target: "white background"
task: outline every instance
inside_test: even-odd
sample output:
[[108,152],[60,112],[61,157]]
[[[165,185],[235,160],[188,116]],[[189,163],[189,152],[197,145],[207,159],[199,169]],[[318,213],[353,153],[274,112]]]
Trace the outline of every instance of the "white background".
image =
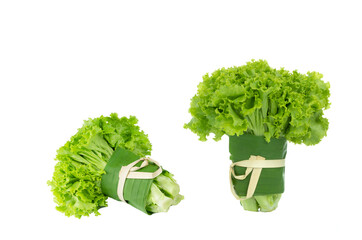
[[[361,123],[361,29],[362,15],[357,1],[126,1],[15,1],[0,1],[0,55],[1,197],[1,239],[262,239],[361,239],[361,157],[360,153]],[[188,112],[189,103],[205,73],[210,73],[219,68],[244,64],[252,58],[267,60],[272,67],[322,72],[331,85],[331,109],[325,112],[330,121],[328,136],[318,145],[311,147],[289,144],[286,171],[286,190],[276,211],[269,213],[245,212],[230,192],[228,178],[229,158],[227,137],[218,142],[200,142],[194,134],[182,127],[191,118]],[[50,190],[46,183],[52,176],[56,151],[71,137],[87,118],[117,112],[121,116],[137,115],[142,130],[148,133],[153,146],[152,157],[173,172],[186,199],[166,213],[149,216],[125,204],[109,199],[109,207],[102,209],[100,217],[68,218],[56,211]]]

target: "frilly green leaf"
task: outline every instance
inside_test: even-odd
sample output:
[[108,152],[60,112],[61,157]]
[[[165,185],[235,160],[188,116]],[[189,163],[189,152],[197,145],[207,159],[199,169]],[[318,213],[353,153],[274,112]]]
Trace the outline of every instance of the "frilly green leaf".
[[244,66],[218,69],[210,75],[204,75],[203,80],[198,86],[197,94],[192,98],[189,111],[193,117],[184,127],[196,133],[202,141],[206,141],[211,132],[215,135],[214,140],[219,141],[223,135],[240,135],[247,133],[262,136],[268,141],[272,138],[284,137],[291,142],[309,145],[317,144],[326,134],[328,127],[328,120],[323,117],[323,111],[330,107],[329,98],[329,83],[322,80],[323,75],[316,72],[310,72],[303,74],[296,71],[290,72],[282,68],[278,70],[271,68],[265,60],[252,60]]

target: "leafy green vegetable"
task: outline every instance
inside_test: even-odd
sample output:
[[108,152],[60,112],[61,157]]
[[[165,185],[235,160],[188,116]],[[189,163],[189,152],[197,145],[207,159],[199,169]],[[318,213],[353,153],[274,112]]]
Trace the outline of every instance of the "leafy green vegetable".
[[[248,134],[259,136],[264,136],[266,141],[270,142],[271,138],[285,138],[289,141],[298,144],[313,145],[319,143],[326,134],[329,124],[327,119],[323,117],[323,111],[329,108],[330,104],[328,99],[330,95],[329,88],[329,83],[325,83],[322,79],[323,75],[316,72],[310,72],[303,74],[296,71],[290,72],[282,68],[278,70],[270,67],[265,60],[252,60],[243,66],[219,69],[212,73],[203,76],[203,80],[198,86],[197,94],[191,100],[191,105],[189,111],[193,117],[184,127],[196,133],[201,141],[206,141],[208,136],[213,132],[215,141],[219,141],[224,134],[230,136]],[[255,197],[241,201],[244,209],[254,211],[271,211],[275,209],[281,196],[272,194]]]
[[205,141],[210,133],[214,133],[216,142],[225,134],[230,136],[248,133],[263,137],[269,142],[271,138],[285,137],[290,142],[309,145],[317,144],[326,134],[328,127],[328,120],[323,117],[323,110],[328,108],[330,104],[328,99],[330,95],[329,84],[322,81],[322,74],[315,72],[309,72],[304,75],[296,71],[290,72],[284,69],[277,70],[270,67],[267,62],[262,60],[252,61],[243,66],[217,70],[210,75],[206,74],[203,78],[203,82],[199,83],[197,94],[192,98],[190,110],[193,119],[184,126],[199,136],[201,141]]
[[99,208],[107,206],[107,196],[102,193],[101,184],[101,179],[107,162],[116,148],[121,147],[129,150],[139,156],[143,157],[150,154],[152,147],[147,135],[136,125],[138,121],[135,116],[119,118],[117,114],[113,113],[108,117],[100,116],[102,117],[86,120],[83,125],[73,137],[62,147],[57,152],[56,160],[58,161],[56,165],[52,180],[48,182],[54,195],[54,200],[57,205],[56,209],[62,212],[67,216],[74,216],[78,218],[82,216],[88,216],[92,213],[99,215]]

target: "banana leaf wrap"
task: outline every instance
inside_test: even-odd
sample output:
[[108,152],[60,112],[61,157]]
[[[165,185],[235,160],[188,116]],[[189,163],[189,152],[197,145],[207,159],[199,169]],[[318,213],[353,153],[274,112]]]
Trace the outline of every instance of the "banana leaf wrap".
[[[126,166],[135,161],[141,158],[141,157],[128,150],[122,148],[118,148],[112,155],[104,169],[106,173],[102,176],[101,187],[104,194],[116,200],[121,201],[119,197],[117,192],[119,181],[119,173],[122,167]],[[124,186],[123,192],[123,196],[127,203],[147,214],[151,215],[153,213],[146,210],[147,199],[150,192],[150,189],[154,179],[126,179]],[[137,172],[154,172],[160,167],[150,161],[148,165],[136,171]],[[141,161],[134,166],[140,167]]]
[[[285,138],[271,138],[270,143],[266,142],[264,136],[257,136],[249,134],[244,134],[239,136],[229,136],[229,145],[230,159],[234,162],[248,160],[251,155],[260,156],[264,157],[266,160],[281,159],[285,159],[287,151],[287,142]],[[282,193],[284,192],[284,177],[285,167],[278,168],[263,168],[253,195],[255,196]],[[250,180],[251,174],[243,180],[239,180],[232,177],[231,180],[235,191],[238,196],[246,196]],[[235,166],[234,169],[236,175],[245,175],[246,167]]]

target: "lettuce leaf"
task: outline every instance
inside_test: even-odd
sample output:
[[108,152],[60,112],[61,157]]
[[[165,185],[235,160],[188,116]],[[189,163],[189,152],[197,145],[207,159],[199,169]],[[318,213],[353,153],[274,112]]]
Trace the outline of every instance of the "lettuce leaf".
[[264,137],[269,142],[271,138],[285,137],[288,141],[300,144],[313,145],[318,143],[326,134],[328,127],[328,120],[323,117],[323,111],[329,108],[329,84],[322,80],[323,75],[316,72],[310,72],[303,74],[296,71],[290,72],[282,68],[278,70],[271,68],[265,60],[252,60],[243,66],[219,69],[210,74],[203,75],[203,80],[198,86],[197,94],[192,98],[189,111],[193,117],[184,127],[196,133],[201,141],[206,141],[210,133],[214,133],[214,140],[219,141],[224,134],[231,136],[249,133]]

